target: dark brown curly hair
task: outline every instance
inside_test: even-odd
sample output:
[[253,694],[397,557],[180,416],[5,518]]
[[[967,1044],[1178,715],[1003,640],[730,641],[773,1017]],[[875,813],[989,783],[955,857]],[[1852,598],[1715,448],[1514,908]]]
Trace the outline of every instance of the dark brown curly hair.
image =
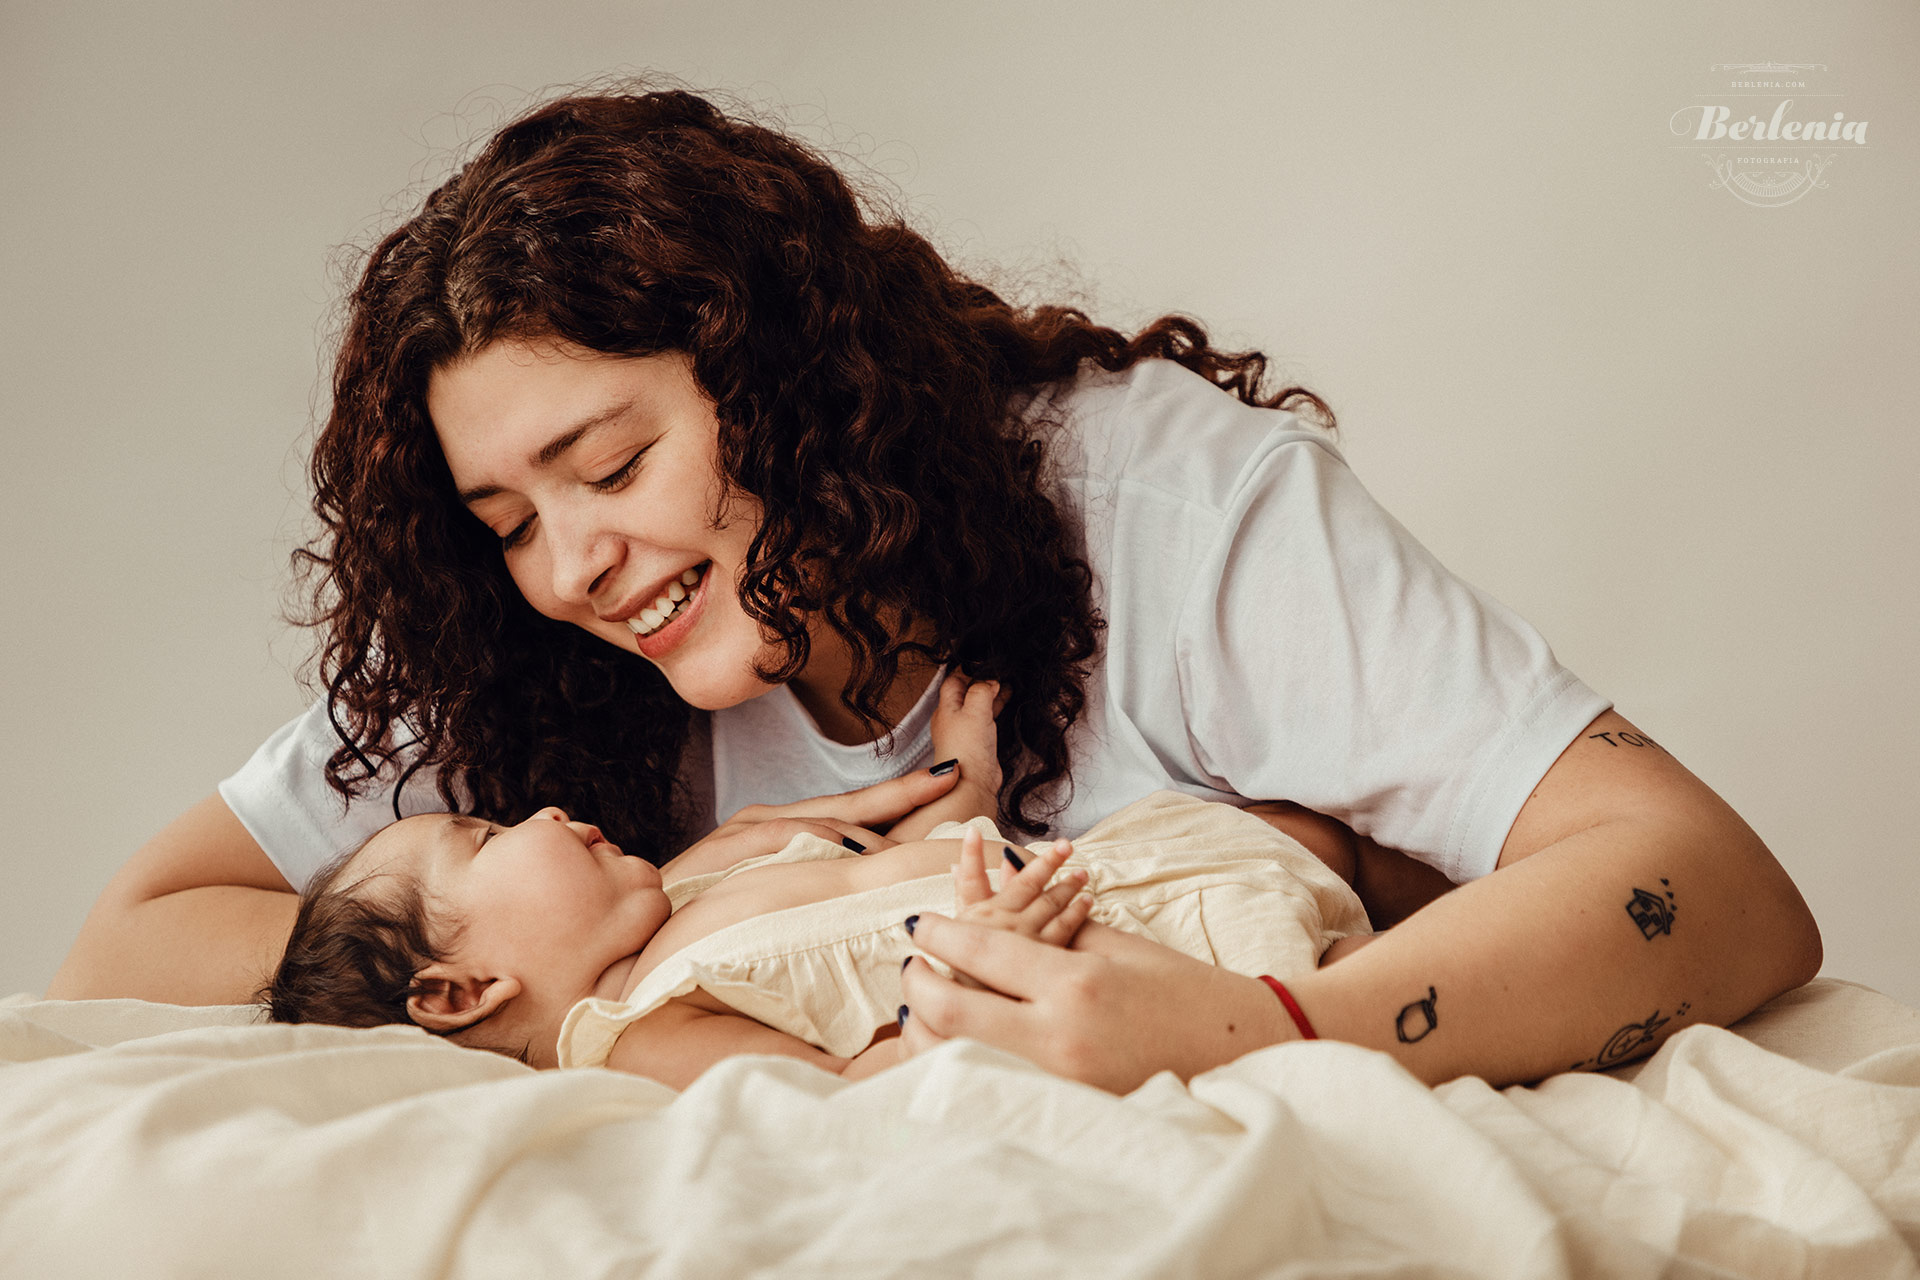
[[589,815],[623,847],[661,862],[688,841],[688,801],[676,777],[692,714],[651,663],[533,610],[508,577],[497,540],[459,504],[424,404],[433,371],[502,339],[558,338],[600,353],[635,356],[682,350],[718,417],[723,490],[756,498],[765,514],[736,588],[743,608],[786,653],[766,680],[790,680],[808,661],[807,617],[822,615],[854,654],[843,704],[879,734],[881,705],[907,652],[1005,684],[1011,699],[999,719],[1003,815],[1030,832],[1048,831],[1099,634],[1081,528],[1050,490],[1046,437],[1061,424],[1010,413],[1018,394],[1078,375],[1085,361],[1114,372],[1149,358],[1171,358],[1249,404],[1300,410],[1330,429],[1333,415],[1315,394],[1294,386],[1264,396],[1265,355],[1215,351],[1195,320],[1169,314],[1129,339],[1070,306],[1017,307],[954,269],[898,216],[866,214],[850,183],[821,155],[781,131],[723,113],[694,93],[674,90],[558,98],[511,123],[372,251],[352,296],[333,378],[333,404],[310,461],[321,535],[296,555],[313,575],[311,624],[325,627],[319,665],[341,747],[327,765],[331,785],[347,796],[405,769],[435,765],[442,802],[512,822],[549,803]]

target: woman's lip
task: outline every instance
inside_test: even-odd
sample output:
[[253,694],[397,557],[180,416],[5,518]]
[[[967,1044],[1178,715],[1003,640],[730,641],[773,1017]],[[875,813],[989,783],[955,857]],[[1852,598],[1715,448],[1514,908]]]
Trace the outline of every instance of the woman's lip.
[[663,628],[645,637],[632,632],[639,652],[644,657],[656,661],[672,651],[691,629],[703,611],[709,585],[715,572],[715,566],[710,562],[683,608]]

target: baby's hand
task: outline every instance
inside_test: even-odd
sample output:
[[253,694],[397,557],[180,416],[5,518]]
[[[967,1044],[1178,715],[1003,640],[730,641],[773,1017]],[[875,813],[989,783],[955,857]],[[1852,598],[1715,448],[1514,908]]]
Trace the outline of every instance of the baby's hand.
[[[1090,913],[1093,901],[1092,894],[1082,891],[1088,879],[1085,871],[1075,868],[1062,873],[1054,884],[1055,873],[1072,854],[1071,842],[1057,839],[1049,851],[1028,855],[1025,868],[1006,878],[998,891],[993,891],[985,866],[984,840],[978,831],[970,829],[963,836],[959,860],[955,870],[957,919],[1018,934],[1060,947],[1067,947]],[[1009,860],[1009,869],[1019,866]]]
[[973,680],[957,672],[944,678],[931,724],[931,736],[935,761],[957,760],[961,779],[955,793],[967,788],[977,799],[977,806],[965,816],[981,814],[997,818],[999,790],[1002,782],[995,717],[1003,703],[999,681]]
[[899,842],[923,838],[943,821],[963,822],[978,815],[998,819],[1002,774],[998,759],[995,717],[1005,700],[998,681],[975,681],[957,672],[944,678],[930,727],[936,766],[947,764],[958,771],[958,779],[948,793],[903,817],[888,833]]

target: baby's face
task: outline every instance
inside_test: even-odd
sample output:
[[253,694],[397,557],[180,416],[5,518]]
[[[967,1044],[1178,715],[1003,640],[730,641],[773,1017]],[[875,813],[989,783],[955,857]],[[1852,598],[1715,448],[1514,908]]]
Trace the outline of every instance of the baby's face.
[[456,919],[462,926],[451,959],[488,977],[517,977],[538,1005],[561,1010],[591,993],[611,966],[640,950],[672,912],[657,869],[643,859],[625,856],[590,824],[569,821],[561,810],[549,807],[511,828],[456,814],[417,815],[385,828],[354,858],[353,877],[402,870],[420,882],[431,917]]

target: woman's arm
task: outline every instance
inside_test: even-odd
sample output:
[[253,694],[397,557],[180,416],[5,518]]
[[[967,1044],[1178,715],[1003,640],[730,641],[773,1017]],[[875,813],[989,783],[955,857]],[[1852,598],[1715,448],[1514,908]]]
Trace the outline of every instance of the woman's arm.
[[[46,995],[56,999],[127,997],[190,1005],[250,1002],[280,961],[297,905],[296,893],[217,792],[198,803],[142,847],[114,876],[95,903]],[[724,867],[743,858],[776,852],[800,829],[834,836],[885,824],[949,791],[955,780],[921,772],[856,791],[779,806],[752,806],[668,864],[684,874]]]
[[[1563,1069],[1607,1067],[1647,1053],[1674,1031],[1700,1023],[1725,1025],[1816,974],[1822,959],[1817,925],[1787,876],[1751,829],[1705,785],[1616,713],[1607,711],[1567,748],[1535,789],[1510,831],[1496,872],[1444,896],[1341,962],[1289,982],[1319,1035],[1382,1049],[1429,1083],[1471,1074],[1499,1084],[1534,1080]],[[973,1035],[1068,1075],[1124,1090],[1164,1067],[1187,1075],[1296,1034],[1263,984],[1124,939],[1088,932],[1066,953],[930,916],[915,930],[918,945],[1006,994],[966,990],[918,964],[902,977],[912,1011],[905,1036],[909,1052],[945,1037]]]
[[138,851],[112,879],[90,912],[71,951],[46,992],[53,999],[128,997],[188,1005],[248,1003],[279,962],[298,901],[290,886],[217,793],[199,802]]
[[1294,839],[1354,888],[1375,931],[1386,930],[1454,887],[1443,872],[1358,834],[1336,819],[1290,802],[1261,802],[1246,809]]

